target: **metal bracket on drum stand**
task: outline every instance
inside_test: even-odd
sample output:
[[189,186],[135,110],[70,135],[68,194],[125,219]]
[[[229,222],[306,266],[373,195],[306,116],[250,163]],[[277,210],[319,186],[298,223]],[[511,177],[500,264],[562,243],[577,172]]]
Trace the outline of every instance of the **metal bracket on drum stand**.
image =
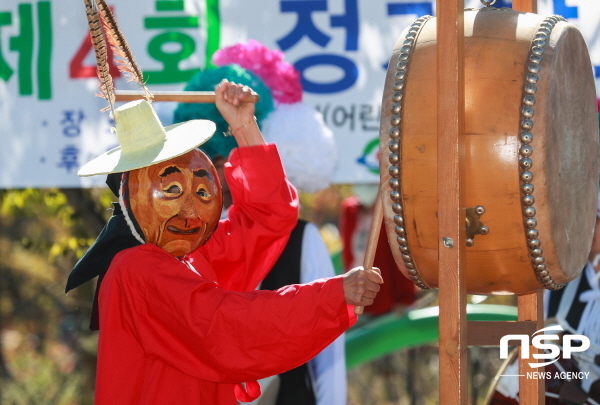
[[489,232],[489,228],[480,221],[480,217],[485,213],[485,207],[478,205],[480,206],[466,208],[466,246],[469,247],[473,246],[474,242],[475,235],[487,235]]

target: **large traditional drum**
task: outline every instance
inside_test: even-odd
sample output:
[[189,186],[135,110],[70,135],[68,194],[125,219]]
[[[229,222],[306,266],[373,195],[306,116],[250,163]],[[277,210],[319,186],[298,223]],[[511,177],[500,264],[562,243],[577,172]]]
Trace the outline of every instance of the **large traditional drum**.
[[[587,260],[595,225],[598,185],[598,127],[594,77],[586,45],[579,31],[560,16],[547,17],[505,9],[465,10],[464,64],[465,68],[465,199],[467,236],[466,265],[467,292],[473,294],[521,294],[542,288],[557,289],[580,274]],[[421,288],[438,287],[438,248],[441,237],[438,233],[436,35],[436,19],[426,15],[403,32],[396,44],[389,64],[383,98],[380,141],[381,187],[385,226],[398,268]]]

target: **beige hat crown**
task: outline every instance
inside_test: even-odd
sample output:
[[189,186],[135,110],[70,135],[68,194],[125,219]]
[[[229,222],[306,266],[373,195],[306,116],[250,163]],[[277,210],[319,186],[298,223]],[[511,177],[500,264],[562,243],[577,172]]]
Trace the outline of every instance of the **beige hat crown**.
[[78,172],[78,176],[87,176],[123,172],[137,169],[168,160],[186,153],[207,141],[213,134],[216,128],[215,124],[211,121],[205,120],[193,120],[169,126],[163,127],[156,113],[149,102],[145,100],[137,100],[115,109],[116,132],[120,146],[110,150],[84,165]]
[[[118,138],[122,153],[135,153],[140,151],[151,145],[160,144],[164,144],[166,137],[166,132],[161,124],[154,110],[149,103],[142,100],[124,105],[121,109],[115,109],[115,115],[116,131]],[[136,113],[130,114],[132,109],[137,109]]]

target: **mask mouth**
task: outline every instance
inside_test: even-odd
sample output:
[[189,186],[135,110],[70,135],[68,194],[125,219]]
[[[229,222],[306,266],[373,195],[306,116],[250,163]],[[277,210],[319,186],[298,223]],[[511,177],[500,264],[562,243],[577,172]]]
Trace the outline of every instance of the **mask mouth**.
[[172,233],[182,235],[189,235],[198,233],[200,231],[200,227],[197,227],[187,230],[180,229],[175,227],[171,225],[169,225],[168,227],[167,225],[167,230]]

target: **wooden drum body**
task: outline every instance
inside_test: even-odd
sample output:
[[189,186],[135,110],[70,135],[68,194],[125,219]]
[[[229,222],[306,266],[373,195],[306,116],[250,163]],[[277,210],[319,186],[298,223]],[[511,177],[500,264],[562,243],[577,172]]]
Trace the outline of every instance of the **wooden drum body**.
[[[505,9],[465,10],[464,64],[465,68],[465,209],[478,207],[483,234],[476,234],[466,252],[467,292],[471,294],[521,294],[542,288],[557,289],[583,271],[591,245],[596,215],[598,184],[598,126],[594,77],[586,45],[579,31],[560,17],[547,17]],[[381,191],[386,231],[399,270],[423,289],[438,287],[438,247],[442,236],[438,234],[436,34],[436,18],[421,17],[403,32],[395,46],[388,69],[383,97],[380,141]]]

